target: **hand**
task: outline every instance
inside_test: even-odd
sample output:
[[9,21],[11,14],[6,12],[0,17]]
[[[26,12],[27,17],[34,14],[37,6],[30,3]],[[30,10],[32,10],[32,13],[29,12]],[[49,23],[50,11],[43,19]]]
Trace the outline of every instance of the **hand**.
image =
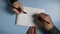
[[[13,11],[17,14],[21,14],[23,12],[23,8],[23,6],[17,1],[16,1],[11,5],[14,7],[16,7],[12,9],[14,10]],[[21,8],[19,9],[22,10],[22,11],[18,11],[17,9],[14,9],[17,8]]]
[[35,26],[31,26],[28,31],[27,34],[37,34],[36,27]]
[[[52,21],[49,15],[44,13],[41,13],[37,15],[36,19],[38,23],[38,25],[46,29],[47,30],[49,30],[53,28],[54,26]],[[50,24],[47,23],[43,21],[44,22],[39,21],[37,17],[39,16],[41,17],[46,21],[50,23]]]

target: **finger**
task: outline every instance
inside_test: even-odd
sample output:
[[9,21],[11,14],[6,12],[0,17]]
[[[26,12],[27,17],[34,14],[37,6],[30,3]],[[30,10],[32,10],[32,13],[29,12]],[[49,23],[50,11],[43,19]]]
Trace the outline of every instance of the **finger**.
[[20,7],[21,10],[24,11],[23,7]]
[[39,17],[45,18],[45,16],[49,16],[50,15],[43,13],[41,13],[37,16],[41,16]]
[[36,27],[34,26],[32,26],[32,31],[31,29],[32,34],[36,34]]
[[34,34],[34,27],[32,27],[32,31],[31,29],[32,34]]
[[21,14],[23,12],[19,12],[17,9],[13,9],[13,11],[17,14]]
[[37,30],[36,26],[33,26],[33,31],[34,33],[32,34],[37,34]]
[[31,26],[28,31],[30,31],[26,34],[37,34],[36,27],[35,26]]
[[19,7],[18,9],[19,13],[25,12]]
[[19,5],[19,8],[22,10],[20,11],[24,11],[23,6],[21,5]]
[[45,13],[44,13],[39,13],[44,15],[47,16],[49,15]]
[[28,34],[32,34],[32,27],[29,27],[29,29],[27,33]]
[[12,10],[17,14],[19,14],[19,12],[15,9]]
[[35,34],[35,29],[34,31],[35,27],[33,26],[31,26],[30,33],[28,34]]
[[37,34],[37,28],[36,26],[34,30],[35,32],[33,33]]
[[38,26],[43,26],[44,24],[40,21],[38,20],[38,16],[36,16],[36,19]]
[[42,20],[45,25],[45,22],[48,22],[49,18],[49,15],[48,15],[44,13],[40,13],[42,14],[37,15],[43,19],[44,20]]

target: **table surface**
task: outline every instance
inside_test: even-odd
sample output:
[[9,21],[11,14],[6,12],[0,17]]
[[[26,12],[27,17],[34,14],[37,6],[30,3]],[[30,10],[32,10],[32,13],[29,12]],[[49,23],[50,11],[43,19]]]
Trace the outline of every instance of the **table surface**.
[[[8,0],[0,0],[0,34],[26,34],[27,31],[29,27],[25,26],[21,26],[15,25],[16,15],[17,14],[13,14],[9,12],[11,10],[7,10],[10,8],[6,6],[8,5],[7,4],[6,1]],[[58,0],[19,0],[19,3],[20,1],[22,5],[25,6],[37,8],[40,8],[45,9],[45,12],[50,15],[52,19],[55,26],[60,30],[60,20],[59,16],[60,18],[59,12],[60,14],[60,1]],[[43,32],[41,32],[38,28],[37,31],[38,29],[38,34],[43,34]]]

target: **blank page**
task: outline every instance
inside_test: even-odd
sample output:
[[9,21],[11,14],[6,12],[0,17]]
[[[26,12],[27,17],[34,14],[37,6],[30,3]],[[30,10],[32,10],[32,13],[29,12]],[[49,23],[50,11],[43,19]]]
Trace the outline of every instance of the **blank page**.
[[27,26],[35,26],[34,22],[33,21],[33,17],[31,17],[35,14],[42,13],[40,12],[45,12],[45,9],[34,8],[30,7],[23,7],[25,12],[28,14],[21,13],[23,14],[19,14],[17,17],[17,20],[16,25],[20,25]]

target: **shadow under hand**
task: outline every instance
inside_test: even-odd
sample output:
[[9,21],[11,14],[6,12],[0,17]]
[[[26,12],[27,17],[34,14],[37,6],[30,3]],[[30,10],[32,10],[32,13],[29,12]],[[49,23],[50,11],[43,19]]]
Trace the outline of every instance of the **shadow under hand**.
[[35,15],[32,15],[33,19],[33,23],[37,26],[38,26],[38,24],[36,20],[36,18],[37,14],[33,14]]
[[31,17],[33,17],[33,22],[38,28],[42,33],[47,34],[52,34],[50,32],[39,26],[38,22],[36,21],[37,15],[38,14],[35,14]]
[[14,13],[11,6],[10,7],[10,2],[9,1],[11,0],[5,0],[6,4],[6,12],[10,14],[14,14]]

